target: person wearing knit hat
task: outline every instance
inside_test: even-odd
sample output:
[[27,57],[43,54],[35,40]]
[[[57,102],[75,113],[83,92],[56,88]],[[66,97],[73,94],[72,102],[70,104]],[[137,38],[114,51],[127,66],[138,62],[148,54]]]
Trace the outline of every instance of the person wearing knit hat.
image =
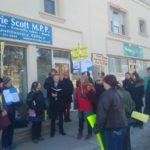
[[116,87],[118,84],[118,82],[115,76],[110,74],[111,75],[106,75],[103,80],[103,84],[106,91],[101,95],[97,105],[97,111],[95,128],[94,129],[95,133],[101,132],[105,149],[112,150],[112,149],[119,150],[123,150],[124,143],[125,139],[125,136],[128,124],[126,114],[125,115],[124,101],[122,95],[119,93],[117,88]]
[[[9,120],[11,121],[11,123],[7,128],[3,129],[2,136],[2,149],[8,149],[10,150],[14,148],[15,146],[14,147],[13,143],[14,127],[15,123],[16,109],[15,104],[6,105],[8,104],[5,105]],[[9,77],[5,77],[2,79],[3,83],[3,93],[6,90],[11,89],[13,87],[12,83],[12,79]]]
[[[2,79],[3,83],[4,87],[10,86],[9,87],[12,85],[12,79],[9,77],[5,77]],[[8,84],[10,85],[7,85]]]

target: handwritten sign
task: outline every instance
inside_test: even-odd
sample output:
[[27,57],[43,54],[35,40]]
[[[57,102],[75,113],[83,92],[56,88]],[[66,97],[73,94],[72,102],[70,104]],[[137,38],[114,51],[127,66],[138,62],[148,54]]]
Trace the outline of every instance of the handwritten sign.
[[88,46],[84,45],[79,45],[76,47],[72,48],[71,52],[72,60],[75,61],[79,61],[84,60],[88,58]]
[[108,65],[108,57],[100,54],[94,54],[92,55],[93,65],[104,67]]

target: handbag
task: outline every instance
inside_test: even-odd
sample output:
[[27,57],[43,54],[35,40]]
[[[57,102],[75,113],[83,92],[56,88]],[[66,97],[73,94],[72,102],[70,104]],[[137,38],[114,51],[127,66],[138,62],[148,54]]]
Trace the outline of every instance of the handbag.
[[40,116],[37,116],[35,110],[31,109],[29,109],[28,112],[28,121],[35,122],[41,121],[42,120]]
[[34,110],[33,109],[29,109],[28,112],[29,117],[36,117],[36,114]]
[[4,116],[0,115],[0,129],[4,129],[8,127],[11,123],[7,115]]

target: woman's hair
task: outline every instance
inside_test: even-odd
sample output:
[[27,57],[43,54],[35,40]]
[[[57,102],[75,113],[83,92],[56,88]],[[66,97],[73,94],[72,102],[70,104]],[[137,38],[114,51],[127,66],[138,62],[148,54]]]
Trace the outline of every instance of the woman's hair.
[[81,83],[81,88],[83,89],[87,89],[88,87],[94,92],[96,92],[95,88],[92,83],[89,82],[89,81],[85,81]]
[[115,76],[111,74],[110,75],[106,75],[103,80],[104,82],[108,84],[112,87],[116,87],[118,84],[118,80],[117,82],[116,76]]
[[39,82],[38,81],[34,81],[31,86],[31,91],[35,91],[39,84]]

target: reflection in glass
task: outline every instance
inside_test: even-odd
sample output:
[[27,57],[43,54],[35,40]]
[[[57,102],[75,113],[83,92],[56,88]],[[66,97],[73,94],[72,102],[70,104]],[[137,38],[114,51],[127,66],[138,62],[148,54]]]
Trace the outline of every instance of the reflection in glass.
[[27,91],[27,75],[26,58],[26,49],[22,47],[12,46],[5,46],[3,60],[3,70],[4,76],[8,76],[12,78],[13,79],[13,83],[14,85],[18,90],[20,94],[21,99],[24,100],[26,99]]
[[43,86],[44,82],[48,75],[51,69],[51,50],[47,49],[39,48],[37,51],[37,68],[38,76],[38,80],[41,84],[42,85],[42,89],[44,92],[44,93],[45,95],[45,91],[43,89]]

